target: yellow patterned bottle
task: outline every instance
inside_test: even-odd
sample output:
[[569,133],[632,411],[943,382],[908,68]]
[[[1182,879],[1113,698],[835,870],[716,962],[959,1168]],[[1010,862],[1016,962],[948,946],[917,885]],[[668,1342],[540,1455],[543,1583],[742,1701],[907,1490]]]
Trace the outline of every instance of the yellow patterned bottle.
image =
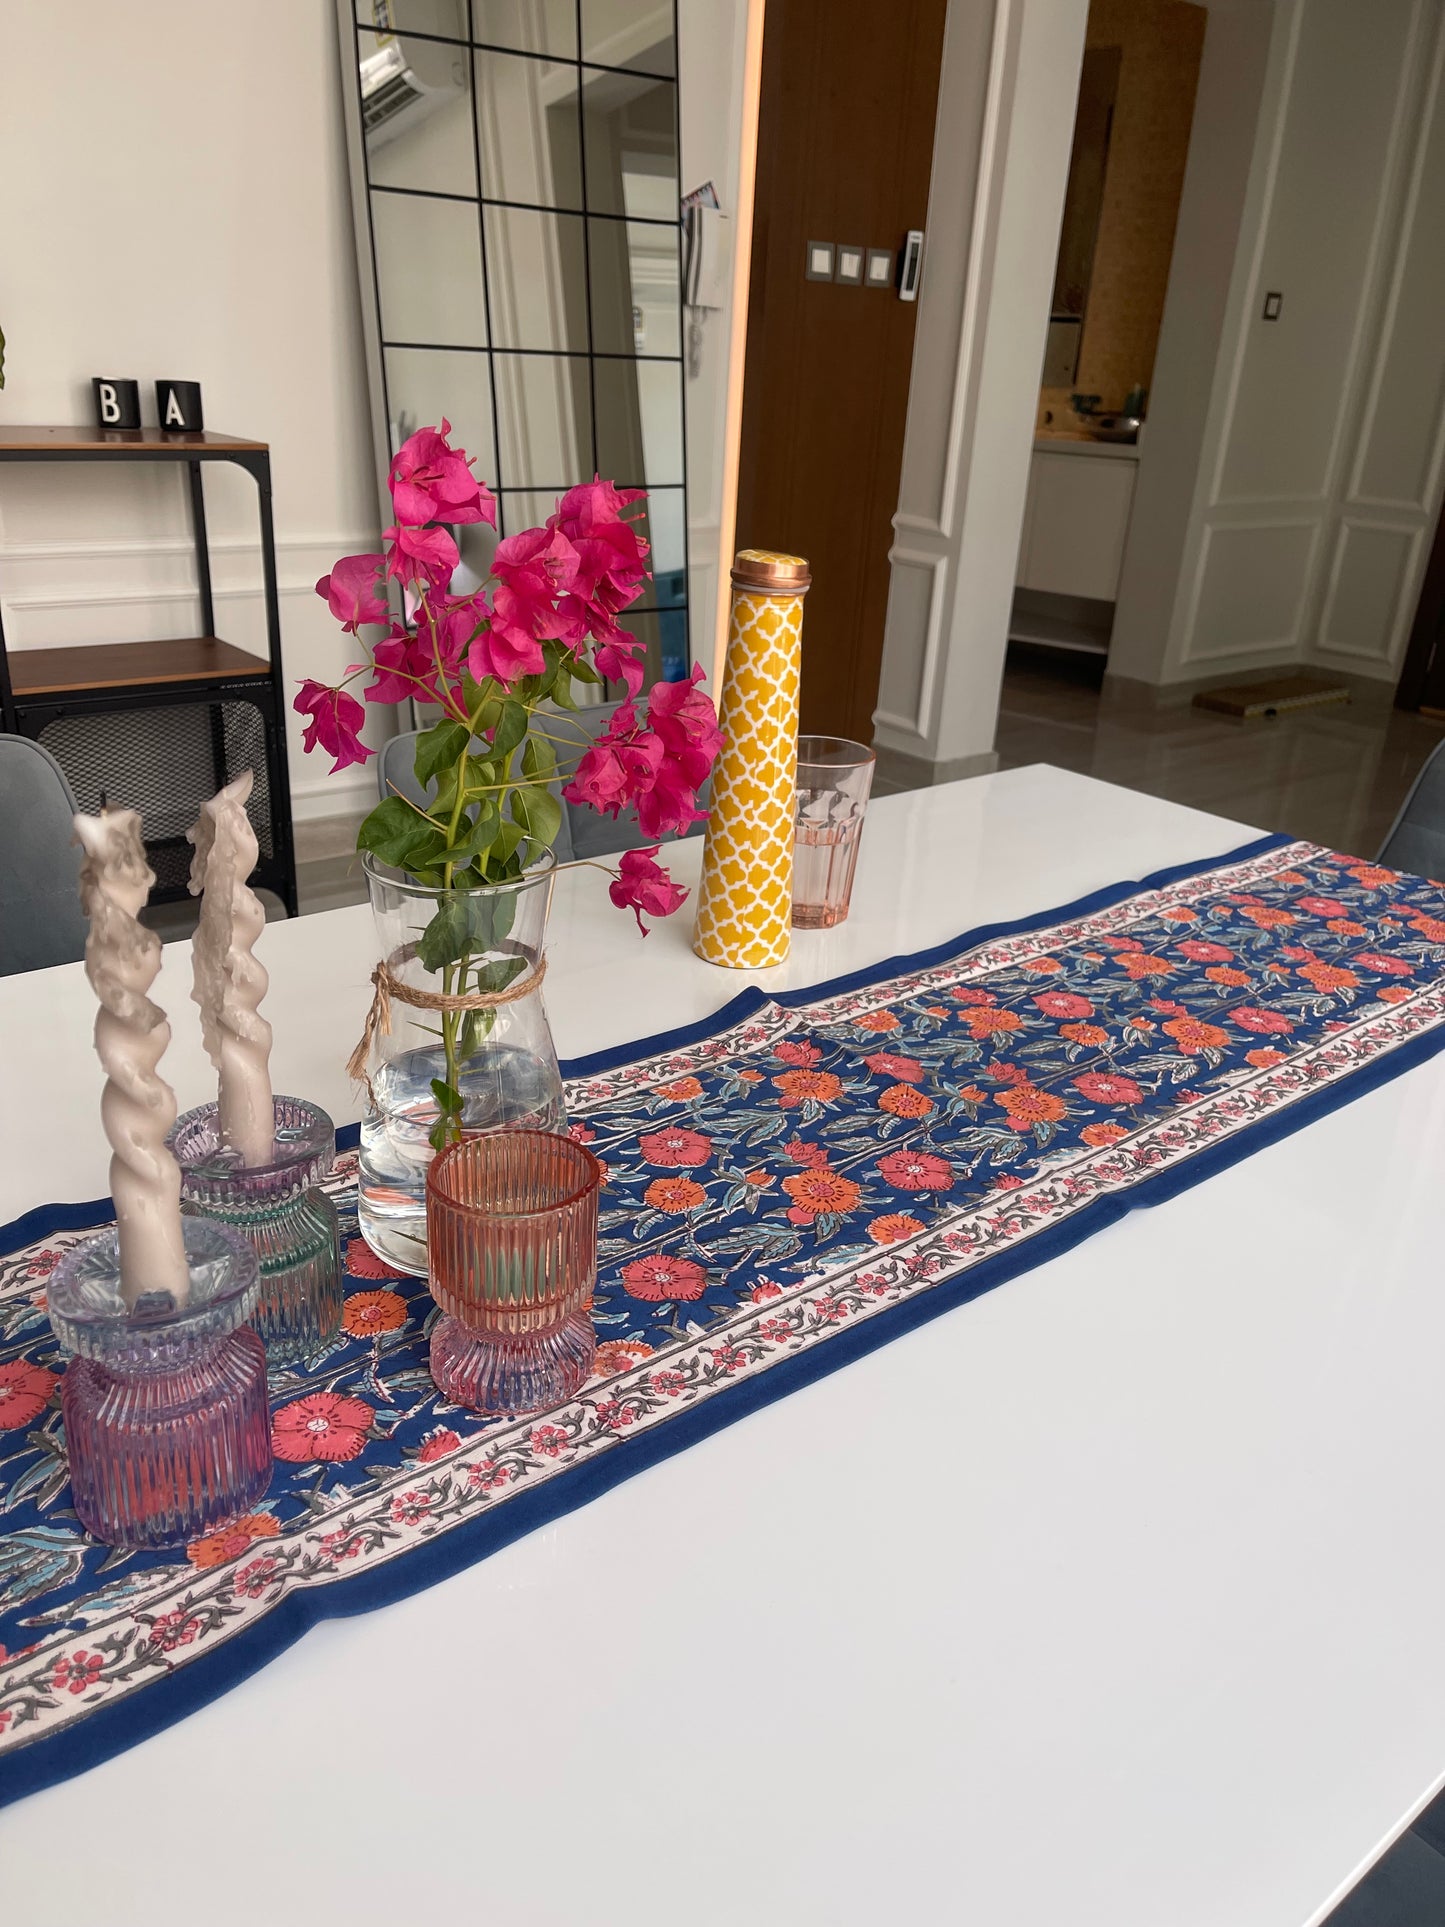
[[789,955],[802,613],[802,601],[811,580],[807,562],[795,556],[745,548],[735,557],[730,625],[719,718],[726,741],[714,770],[693,948],[702,959],[728,968],[761,968],[781,962]]

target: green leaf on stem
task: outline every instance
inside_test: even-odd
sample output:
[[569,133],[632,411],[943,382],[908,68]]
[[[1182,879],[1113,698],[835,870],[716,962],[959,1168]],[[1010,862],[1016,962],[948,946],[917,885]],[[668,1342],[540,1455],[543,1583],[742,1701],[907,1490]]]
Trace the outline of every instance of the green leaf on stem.
[[453,720],[445,719],[418,735],[415,756],[415,772],[418,783],[425,787],[446,765],[455,765],[468,744],[469,733],[463,725]]
[[424,969],[435,972],[472,955],[491,950],[510,933],[515,910],[514,892],[495,895],[482,891],[455,890],[444,895],[417,942],[417,956]]
[[393,795],[382,800],[363,821],[357,834],[357,847],[398,868],[414,870],[419,866],[432,864],[445,843],[445,835],[438,825],[401,796]]
[[543,785],[515,789],[511,796],[511,808],[514,819],[521,824],[532,844],[539,850],[551,847],[560,829],[562,810],[558,799]]
[[492,797],[484,797],[479,805],[475,818],[464,817],[461,826],[463,833],[455,844],[443,851],[438,862],[463,866],[468,865],[492,845],[501,826],[501,814],[496,802]]
[[556,772],[556,758],[552,744],[544,737],[532,734],[527,740],[523,750],[521,767],[524,775],[530,782],[546,784]]
[[491,755],[498,760],[509,755],[527,736],[529,721],[528,711],[522,702],[509,697],[502,705],[491,747]]

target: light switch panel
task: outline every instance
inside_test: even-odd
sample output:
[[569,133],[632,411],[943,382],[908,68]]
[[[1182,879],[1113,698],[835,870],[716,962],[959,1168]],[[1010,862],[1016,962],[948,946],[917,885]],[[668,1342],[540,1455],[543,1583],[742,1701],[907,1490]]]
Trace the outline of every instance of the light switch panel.
[[811,240],[807,243],[805,261],[805,278],[816,281],[832,281],[834,277],[834,244]]
[[863,279],[864,249],[861,245],[839,244],[837,250],[837,262],[835,276],[837,282],[861,287]]
[[891,250],[869,248],[866,257],[865,286],[886,289],[892,285],[894,256]]

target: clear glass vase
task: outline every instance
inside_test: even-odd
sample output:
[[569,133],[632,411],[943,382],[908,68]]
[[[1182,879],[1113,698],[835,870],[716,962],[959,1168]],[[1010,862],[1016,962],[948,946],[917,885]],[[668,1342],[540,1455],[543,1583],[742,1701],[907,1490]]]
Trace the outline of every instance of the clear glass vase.
[[330,1199],[318,1188],[335,1160],[335,1127],[330,1117],[317,1106],[292,1097],[274,1096],[274,1148],[265,1166],[247,1167],[221,1137],[218,1103],[213,1102],[182,1114],[168,1141],[181,1169],[183,1210],[231,1225],[249,1240],[258,1257],[262,1292],[251,1323],[262,1338],[271,1365],[303,1359],[336,1333],[344,1310],[338,1215]]
[[60,1390],[75,1513],[88,1532],[105,1543],[132,1548],[172,1547],[211,1533],[252,1508],[268,1489],[273,1464],[264,1347],[247,1323],[261,1290],[256,1255],[241,1233],[205,1218],[185,1218],[182,1225],[190,1285],[188,1302],[178,1306],[168,1290],[142,1294],[131,1310],[120,1295],[118,1235],[114,1227],[66,1253],[48,1284],[47,1306],[52,1328],[71,1357]]
[[490,1417],[543,1410],[572,1396],[592,1373],[596,1339],[591,1314],[596,1268],[600,1163],[586,1148],[560,1133],[508,1130],[483,1134],[450,1146],[432,1165],[427,1179],[432,1296],[444,1315],[432,1326],[430,1368],[443,1397]]
[[358,1209],[361,1232],[375,1253],[407,1273],[427,1273],[426,1179],[435,1151],[432,1134],[442,1112],[433,1086],[455,1076],[463,1135],[504,1128],[559,1129],[564,1121],[562,1082],[538,977],[556,862],[550,850],[517,882],[459,890],[429,889],[368,855],[363,858],[381,957],[404,990],[448,997],[516,990],[514,999],[491,1008],[443,1012],[392,997],[389,1029],[377,1033],[368,1070],[369,1100],[361,1128]]

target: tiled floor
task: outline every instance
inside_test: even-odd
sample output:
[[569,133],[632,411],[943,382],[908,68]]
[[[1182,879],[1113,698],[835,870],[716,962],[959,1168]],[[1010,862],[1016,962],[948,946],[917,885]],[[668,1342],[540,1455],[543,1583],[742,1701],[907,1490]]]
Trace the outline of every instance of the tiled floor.
[[1004,681],[996,744],[1003,768],[1044,761],[1148,794],[1216,813],[1270,831],[1289,833],[1358,855],[1374,855],[1417,771],[1445,732],[1445,726],[1384,706],[1355,703],[1242,724],[1189,706],[1156,710],[1124,708],[1100,699],[1098,661],[1051,651],[1012,650]]

